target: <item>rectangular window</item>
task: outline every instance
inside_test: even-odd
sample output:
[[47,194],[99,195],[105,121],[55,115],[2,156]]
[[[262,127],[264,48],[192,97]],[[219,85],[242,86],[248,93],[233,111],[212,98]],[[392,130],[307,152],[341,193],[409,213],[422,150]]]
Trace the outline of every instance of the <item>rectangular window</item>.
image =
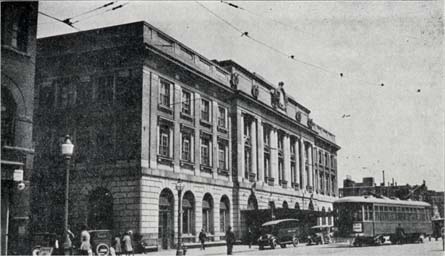
[[191,162],[192,160],[191,155],[192,141],[191,134],[186,132],[183,132],[182,135],[182,150],[181,159],[185,161]]
[[270,146],[270,129],[269,129],[265,127],[264,126],[263,138],[265,147],[266,146]]
[[251,169],[252,166],[251,149],[247,147],[245,147],[244,154],[245,173],[245,178],[248,179],[250,174],[252,170]]
[[210,102],[208,100],[202,99],[201,102],[201,120],[206,122],[210,122],[211,121],[210,106]]
[[226,108],[219,106],[218,109],[218,127],[223,128],[227,128],[226,119]]
[[159,136],[159,154],[164,157],[170,157],[170,131],[169,126],[165,125],[161,125],[160,127]]
[[172,84],[166,81],[161,79],[160,86],[160,105],[161,105],[167,108],[171,108],[171,104],[170,100],[171,94],[171,88]]
[[281,183],[284,179],[284,160],[281,158],[279,158],[278,163],[278,170],[279,182]]
[[211,157],[210,153],[211,149],[211,145],[210,138],[206,137],[201,137],[201,164],[205,166],[212,166],[210,165],[211,161]]
[[268,177],[271,177],[270,170],[270,155],[268,154],[264,154],[264,181],[267,182]]
[[183,114],[190,115],[192,114],[192,110],[191,93],[187,91],[182,90],[182,107],[181,111]]
[[278,148],[281,152],[283,150],[283,146],[284,136],[281,134],[279,134],[278,137]]
[[227,147],[225,143],[221,142],[219,142],[218,145],[218,168],[224,170],[228,169],[227,168],[227,166],[226,147]]
[[291,155],[295,155],[296,151],[295,148],[295,142],[292,138],[290,141],[290,151]]
[[[29,21],[31,10],[28,9],[27,5],[23,5],[22,3],[15,3],[11,2],[13,3],[2,4],[1,31],[2,35],[1,36],[2,45],[7,45],[13,48],[22,52],[27,52],[28,40],[28,35]],[[6,13],[10,15],[2,15]]]

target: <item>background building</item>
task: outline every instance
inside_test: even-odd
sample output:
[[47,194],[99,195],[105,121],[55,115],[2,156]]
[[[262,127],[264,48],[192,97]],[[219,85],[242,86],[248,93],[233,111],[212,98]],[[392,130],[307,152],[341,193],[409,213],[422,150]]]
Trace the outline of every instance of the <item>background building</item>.
[[36,229],[61,232],[63,204],[63,166],[59,148],[65,134],[71,134],[76,148],[70,187],[70,209],[69,222],[75,231],[79,224],[86,223],[93,229],[111,229],[116,232],[133,230],[153,244],[165,249],[174,247],[177,233],[178,195],[175,186],[179,179],[185,184],[182,200],[182,231],[185,242],[195,242],[200,229],[206,230],[211,240],[222,240],[227,227],[232,225],[239,239],[247,229],[249,216],[265,214],[262,221],[295,213],[307,213],[315,221],[333,223],[327,216],[337,195],[336,143],[334,135],[314,123],[309,117],[310,111],[286,94],[283,84],[274,85],[232,61],[211,61],[147,23],[138,22],[123,25],[40,39],[38,43],[38,66],[36,88],[36,136],[35,179],[39,184],[33,196]]
[[423,201],[430,203],[432,207],[432,216],[444,217],[444,192],[440,192],[429,190],[424,180],[421,185],[398,185],[393,179],[391,183],[382,183],[378,186],[374,181],[374,177],[364,177],[361,183],[359,183],[352,180],[351,177],[348,177],[343,180],[343,188],[340,188],[340,197],[355,196],[360,196],[370,194],[375,194],[384,196],[390,198],[409,199]]
[[32,140],[35,66],[36,48],[36,35],[38,2],[1,2],[1,9],[1,183],[1,255],[12,254],[28,254],[29,222],[29,211],[30,179],[33,166],[33,144]]

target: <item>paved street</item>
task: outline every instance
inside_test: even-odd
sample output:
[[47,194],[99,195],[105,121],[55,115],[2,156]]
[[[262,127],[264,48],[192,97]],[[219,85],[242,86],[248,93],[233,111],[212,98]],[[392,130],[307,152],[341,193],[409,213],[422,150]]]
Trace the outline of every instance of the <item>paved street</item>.
[[[369,256],[379,255],[402,256],[420,256],[424,255],[433,256],[441,256],[445,255],[444,251],[442,249],[442,240],[427,242],[421,244],[394,245],[359,247],[351,247],[346,243],[330,245],[312,246],[299,245],[299,246],[295,248],[291,246],[284,249],[280,248],[274,250],[266,249],[262,251],[259,251],[257,246],[253,246],[250,250],[247,245],[235,246],[233,255],[306,255],[332,255],[345,256],[349,255],[354,256],[358,255]],[[190,249],[187,251],[187,255],[210,255],[214,256],[219,255],[226,255],[226,247],[212,247],[202,251],[199,249]],[[152,255],[175,255],[175,251],[163,251],[161,252],[152,253]]]

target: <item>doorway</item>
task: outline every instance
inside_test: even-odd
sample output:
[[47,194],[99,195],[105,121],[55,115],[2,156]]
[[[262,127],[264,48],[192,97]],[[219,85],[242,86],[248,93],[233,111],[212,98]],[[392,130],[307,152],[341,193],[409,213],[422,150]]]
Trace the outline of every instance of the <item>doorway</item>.
[[158,230],[160,247],[165,250],[174,248],[174,226],[173,228],[174,222],[174,199],[173,194],[170,189],[165,189],[160,193],[159,206],[159,221]]

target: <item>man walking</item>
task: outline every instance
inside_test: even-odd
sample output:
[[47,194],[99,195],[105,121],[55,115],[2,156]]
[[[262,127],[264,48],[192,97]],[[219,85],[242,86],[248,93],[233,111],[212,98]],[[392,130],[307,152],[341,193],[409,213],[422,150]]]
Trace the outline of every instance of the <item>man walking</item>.
[[231,230],[232,229],[231,226],[228,226],[228,229],[226,233],[226,239],[227,251],[227,255],[232,255],[233,246],[236,240],[235,235]]
[[205,240],[207,239],[206,235],[204,231],[204,229],[202,229],[199,235],[199,239],[201,243],[201,247],[200,250],[205,250]]

